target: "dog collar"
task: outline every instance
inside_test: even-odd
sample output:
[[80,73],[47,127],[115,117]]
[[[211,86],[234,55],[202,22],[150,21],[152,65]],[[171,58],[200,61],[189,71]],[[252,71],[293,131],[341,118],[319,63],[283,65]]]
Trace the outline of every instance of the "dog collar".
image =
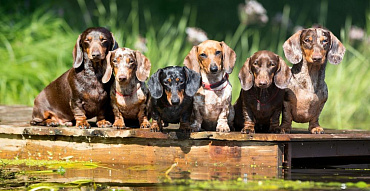
[[130,94],[121,94],[120,92],[116,91],[116,95],[118,95],[124,97],[130,97],[141,88],[141,84],[140,83],[139,87]]
[[229,77],[230,76],[226,73],[224,77],[223,77],[221,81],[211,84],[209,84],[202,82],[202,87],[207,90],[211,90],[220,86],[226,81],[227,81]]

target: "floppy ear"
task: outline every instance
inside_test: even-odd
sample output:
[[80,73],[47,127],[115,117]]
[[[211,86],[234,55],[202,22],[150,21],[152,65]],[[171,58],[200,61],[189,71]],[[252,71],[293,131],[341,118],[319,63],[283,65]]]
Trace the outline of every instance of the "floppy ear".
[[106,68],[103,78],[102,76],[102,81],[103,83],[107,83],[111,78],[112,72],[112,68],[110,63],[111,57],[111,55],[112,51],[109,51],[106,57]]
[[159,69],[158,71],[151,76],[148,82],[148,86],[150,93],[153,98],[158,99],[161,97],[162,97],[163,92],[163,88],[159,78],[160,78],[162,71],[162,69]]
[[330,32],[331,43],[331,47],[328,53],[328,58],[329,62],[336,65],[340,63],[342,60],[344,56],[346,50],[342,43],[340,42],[336,36],[335,36]]
[[195,94],[198,90],[200,86],[201,81],[201,77],[199,73],[195,72],[195,71],[188,68],[189,67],[184,66],[183,68],[185,72],[186,76],[186,83],[185,94],[190,97],[194,96]]
[[252,72],[251,74],[250,65],[250,58],[248,58],[242,67],[240,71],[238,76],[241,83],[241,85],[242,89],[246,91],[250,89],[253,85],[254,79]]
[[148,58],[144,56],[141,52],[137,51],[135,51],[135,54],[137,65],[136,75],[139,81],[144,82],[148,79],[149,75],[150,74],[151,64]]
[[236,55],[235,51],[230,48],[227,44],[222,41],[221,44],[221,45],[223,49],[223,65],[224,69],[228,74],[232,73],[236,59]]
[[290,69],[283,59],[279,56],[278,55],[279,61],[279,67],[277,71],[275,73],[274,78],[274,82],[277,87],[281,89],[286,89],[290,81],[291,77],[291,71]]
[[302,52],[300,44],[300,38],[302,31],[303,30],[300,30],[293,35],[287,40],[284,42],[283,47],[284,53],[287,60],[293,64],[295,64],[299,63],[302,59]]
[[111,50],[115,50],[115,49],[119,48],[119,46],[115,39],[114,35],[113,34],[112,32],[111,34],[113,43],[112,48]]
[[80,36],[79,34],[79,36],[74,47],[73,52],[73,58],[74,60],[73,67],[76,68],[80,67],[83,61],[83,54],[82,49],[80,45],[81,34]]
[[197,51],[198,47],[197,46],[193,46],[193,47],[186,57],[185,58],[183,64],[190,69],[194,70],[195,72],[199,73],[200,67],[198,60]]

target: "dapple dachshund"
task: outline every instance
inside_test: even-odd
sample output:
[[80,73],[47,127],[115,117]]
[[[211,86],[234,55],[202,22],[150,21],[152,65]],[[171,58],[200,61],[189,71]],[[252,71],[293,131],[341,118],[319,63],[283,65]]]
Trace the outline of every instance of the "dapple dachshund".
[[284,43],[283,48],[286,57],[293,65],[292,70],[292,78],[286,91],[286,94],[284,100],[284,108],[282,118],[281,131],[282,133],[289,132],[291,129],[292,120],[299,123],[304,123],[309,122],[309,126],[308,131],[314,134],[320,134],[325,132],[319,124],[319,116],[328,97],[328,90],[325,81],[325,71],[327,60],[333,64],[339,64],[342,60],[345,53],[345,48],[339,40],[328,30],[320,28],[308,28],[297,32]]
[[74,62],[73,67],[49,84],[35,99],[31,123],[31,125],[36,125],[59,126],[59,125],[72,126],[75,121],[76,127],[90,128],[90,124],[86,120],[90,118],[97,116],[97,127],[104,127],[112,125],[105,118],[105,112],[110,107],[109,94],[110,84],[103,84],[102,81],[109,76],[103,74],[106,72],[106,63],[105,58],[109,51],[117,48],[118,46],[111,32],[104,28],[98,27],[96,28],[89,28],[79,35],[73,51],[73,56]]
[[288,85],[291,75],[291,71],[282,58],[272,52],[264,50],[265,51],[258,51],[249,58],[245,62],[239,73],[239,81],[240,79],[242,89],[239,97],[234,106],[235,108],[235,119],[234,124],[236,130],[241,130],[242,133],[269,132],[279,131],[279,118],[282,111],[284,94],[284,90]]
[[[109,77],[113,72],[114,76],[114,81],[111,88],[110,94],[111,100],[111,104],[115,118],[114,127],[119,129],[126,128],[125,120],[131,120],[131,123],[135,124],[139,124],[141,128],[149,128],[150,124],[148,120],[148,108],[149,92],[145,83],[149,76],[151,65],[150,61],[141,53],[139,51],[135,51],[128,48],[120,48],[109,52],[106,58],[107,60],[107,73]],[[105,78],[103,82],[104,83],[108,82],[109,78]]]
[[151,76],[148,82],[148,85],[151,96],[152,121],[151,130],[154,131],[162,131],[162,122],[166,124],[169,123],[180,123],[180,129],[186,131],[190,131],[190,118],[192,113],[193,101],[193,97],[199,88],[200,86],[201,78],[199,74],[192,70],[186,67],[170,66],[159,70]]
[[212,40],[207,40],[196,46],[194,46],[184,60],[184,65],[201,74],[202,80],[202,86],[198,91],[194,97],[193,115],[192,124],[191,126],[193,131],[200,131],[201,129],[214,131],[215,130],[221,132],[229,132],[234,118],[234,110],[231,103],[232,99],[232,87],[228,79],[229,74],[232,73],[236,58],[235,52],[227,45],[225,43]]

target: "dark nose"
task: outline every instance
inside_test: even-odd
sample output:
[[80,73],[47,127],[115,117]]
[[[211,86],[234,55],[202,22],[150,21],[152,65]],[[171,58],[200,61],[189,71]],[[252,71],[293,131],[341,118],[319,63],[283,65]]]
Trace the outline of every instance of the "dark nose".
[[99,58],[101,55],[102,54],[98,51],[93,51],[92,53],[92,57],[95,58]]
[[214,73],[218,71],[218,68],[216,64],[212,64],[210,68],[210,70],[213,74]]
[[118,80],[121,81],[121,82],[126,80],[127,78],[127,77],[123,75],[119,75],[121,76],[118,76]]
[[180,101],[181,100],[177,97],[175,98],[171,98],[171,101],[172,105],[179,105]]
[[259,83],[259,86],[266,86],[267,85],[267,81],[263,80],[262,79]]
[[315,62],[321,62],[322,58],[321,56],[313,56],[312,60]]

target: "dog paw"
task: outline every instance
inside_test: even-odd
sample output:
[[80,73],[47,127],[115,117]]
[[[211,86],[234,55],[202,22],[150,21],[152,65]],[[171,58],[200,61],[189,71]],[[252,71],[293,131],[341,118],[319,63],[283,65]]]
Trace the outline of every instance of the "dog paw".
[[289,127],[276,127],[278,128],[274,128],[272,132],[274,133],[281,134],[289,134],[291,132],[291,128]]
[[312,128],[310,131],[311,134],[324,134],[324,129],[322,127],[318,126],[319,127]]
[[45,121],[46,125],[46,126],[51,127],[49,126],[54,127],[55,127],[60,125],[58,121],[52,119],[48,119]]
[[228,124],[226,123],[227,124],[219,123],[216,128],[216,131],[219,132],[230,132],[230,129]]
[[150,131],[153,132],[160,132],[160,126],[159,128],[158,124],[152,124],[150,128]]
[[253,134],[255,133],[254,124],[255,123],[246,121],[244,124],[244,127],[241,131],[242,134]]
[[121,129],[125,129],[126,127],[124,122],[123,119],[118,119],[117,121],[116,119],[113,125],[114,128]]
[[76,121],[76,127],[86,129],[90,129],[90,124],[86,121],[88,120],[83,119],[85,120],[80,120]]
[[99,121],[98,120],[97,125],[100,129],[101,128],[111,127],[112,125],[110,122],[104,119]]
[[141,123],[140,128],[145,129],[147,129],[151,127],[151,125],[149,121],[145,120]]
[[190,124],[191,131],[194,132],[199,132],[201,129],[201,124],[195,123],[191,125]]

